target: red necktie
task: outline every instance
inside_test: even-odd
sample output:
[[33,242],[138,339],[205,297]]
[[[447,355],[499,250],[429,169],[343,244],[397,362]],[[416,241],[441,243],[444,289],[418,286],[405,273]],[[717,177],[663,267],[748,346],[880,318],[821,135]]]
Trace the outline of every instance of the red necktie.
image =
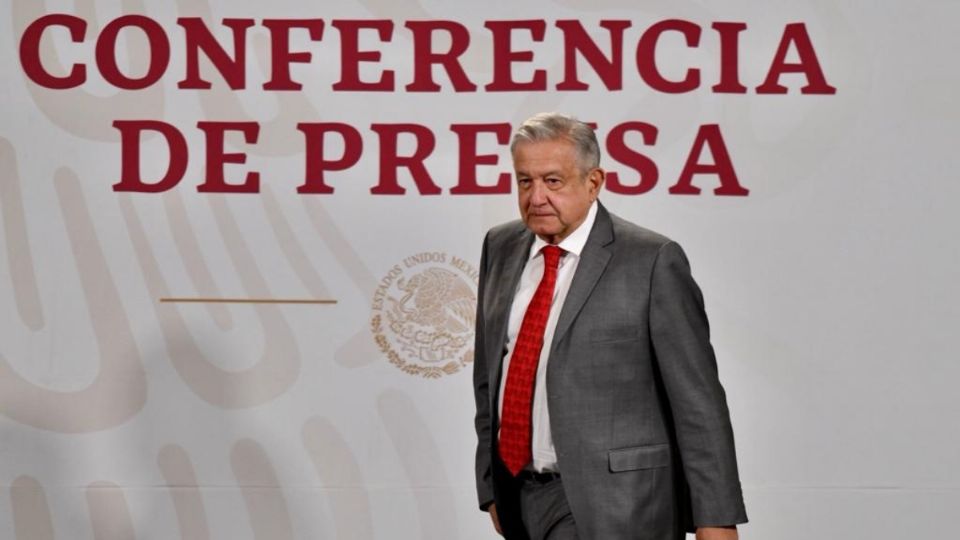
[[531,423],[532,401],[537,368],[543,344],[544,333],[552,302],[559,260],[563,250],[555,245],[547,245],[542,250],[545,264],[543,276],[526,310],[510,361],[503,399],[502,413],[500,422],[499,455],[510,472],[515,476],[531,461]]

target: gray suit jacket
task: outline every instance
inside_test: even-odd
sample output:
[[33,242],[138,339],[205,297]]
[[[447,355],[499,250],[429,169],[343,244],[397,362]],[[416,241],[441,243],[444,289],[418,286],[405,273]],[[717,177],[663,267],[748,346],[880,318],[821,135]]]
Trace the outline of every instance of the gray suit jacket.
[[[724,391],[720,383],[701,296],[680,246],[666,238],[609,214],[601,204],[558,320],[547,368],[547,390],[552,434],[564,488],[582,540],[638,539],[676,540],[697,526],[726,525],[747,522],[738,476],[733,437]],[[478,444],[476,462],[478,495],[481,509],[495,501],[506,538],[527,539],[519,518],[517,484],[497,457],[498,395],[508,319],[514,293],[534,236],[520,220],[492,228],[485,240],[480,264],[474,374]]]

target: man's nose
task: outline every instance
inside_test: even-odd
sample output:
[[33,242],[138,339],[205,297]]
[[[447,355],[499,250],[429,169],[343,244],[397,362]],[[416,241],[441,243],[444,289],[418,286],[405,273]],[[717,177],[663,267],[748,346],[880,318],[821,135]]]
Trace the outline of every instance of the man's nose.
[[543,182],[539,181],[533,181],[530,190],[530,202],[532,205],[539,206],[547,203],[546,188]]

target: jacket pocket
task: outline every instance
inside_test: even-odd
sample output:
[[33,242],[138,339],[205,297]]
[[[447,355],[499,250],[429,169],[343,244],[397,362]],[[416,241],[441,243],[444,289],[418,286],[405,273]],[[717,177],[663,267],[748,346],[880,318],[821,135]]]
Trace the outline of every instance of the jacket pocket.
[[670,465],[670,447],[668,443],[655,444],[611,450],[608,453],[610,472],[617,472],[664,467]]

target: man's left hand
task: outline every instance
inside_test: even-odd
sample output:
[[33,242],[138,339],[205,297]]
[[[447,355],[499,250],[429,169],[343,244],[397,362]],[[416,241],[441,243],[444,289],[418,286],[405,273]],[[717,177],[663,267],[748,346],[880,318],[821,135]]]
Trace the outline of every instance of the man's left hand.
[[736,526],[725,526],[723,527],[701,527],[696,529],[696,540],[738,540],[738,535]]

